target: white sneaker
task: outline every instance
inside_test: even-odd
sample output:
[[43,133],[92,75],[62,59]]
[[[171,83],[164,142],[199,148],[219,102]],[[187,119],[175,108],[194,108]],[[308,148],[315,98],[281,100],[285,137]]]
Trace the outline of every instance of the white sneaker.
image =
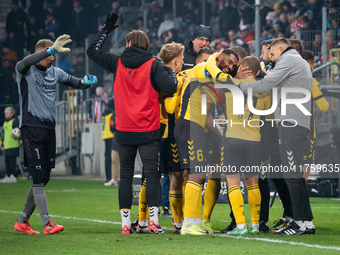
[[9,179],[10,181],[8,182],[13,183],[17,183],[17,178],[13,175],[11,175]]
[[3,183],[9,183],[10,181],[10,179],[6,174],[5,178],[4,178],[0,181]]
[[117,186],[118,181],[115,179],[111,179],[111,180],[105,183],[104,182],[104,186]]
[[113,184],[113,186],[117,186],[118,184],[118,180],[117,179],[113,179],[111,180]]

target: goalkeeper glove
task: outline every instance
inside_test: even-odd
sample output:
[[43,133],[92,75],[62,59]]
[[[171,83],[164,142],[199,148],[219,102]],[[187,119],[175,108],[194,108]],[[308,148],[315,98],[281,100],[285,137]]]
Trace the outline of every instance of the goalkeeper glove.
[[102,31],[107,34],[114,30],[118,27],[120,26],[116,25],[115,24],[119,17],[116,13],[109,13],[105,22],[103,26]]
[[47,52],[52,55],[52,54],[65,52],[69,52],[71,50],[68,48],[64,48],[63,46],[71,42],[72,42],[69,35],[64,34],[64,35],[59,36],[56,40],[52,46],[47,49]]
[[82,83],[86,85],[92,85],[96,83],[97,83],[97,77],[93,75],[85,75],[82,80]]

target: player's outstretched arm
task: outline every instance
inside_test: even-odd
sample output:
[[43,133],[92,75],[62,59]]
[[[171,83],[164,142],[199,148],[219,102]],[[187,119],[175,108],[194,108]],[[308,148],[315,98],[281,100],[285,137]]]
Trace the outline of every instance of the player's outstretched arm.
[[120,56],[115,55],[105,51],[102,49],[107,38],[109,33],[119,26],[115,25],[119,15],[112,13],[114,14],[109,14],[103,26],[103,29],[96,34],[87,50],[87,54],[90,59],[99,66],[104,69],[110,72],[115,73]]
[[23,74],[27,72],[31,66],[36,64],[42,60],[53,54],[64,52],[68,52],[71,50],[68,48],[64,48],[63,46],[71,42],[72,42],[69,35],[64,34],[58,37],[52,46],[45,50],[42,50],[38,52],[32,54],[17,63],[17,69],[20,73],[24,73]]
[[97,77],[93,75],[86,75],[81,79],[77,78],[73,76],[71,76],[71,78],[69,82],[64,84],[64,85],[78,89],[88,89],[92,85],[97,83]]

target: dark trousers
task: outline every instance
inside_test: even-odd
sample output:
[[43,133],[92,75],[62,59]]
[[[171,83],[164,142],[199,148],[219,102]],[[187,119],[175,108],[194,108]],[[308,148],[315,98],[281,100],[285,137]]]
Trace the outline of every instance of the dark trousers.
[[159,140],[155,140],[146,144],[134,145],[123,145],[119,144],[120,170],[120,179],[121,179],[119,187],[119,205],[120,209],[130,209],[132,202],[132,184],[134,172],[134,164],[137,151],[138,150],[142,161],[144,173],[147,180],[146,187],[146,197],[149,207],[158,206],[159,204],[159,185],[158,166],[158,162]]
[[169,196],[169,190],[170,186],[169,175],[163,173],[163,178],[162,195],[162,202],[161,206],[164,207],[170,207]]
[[105,166],[106,182],[110,181],[112,178],[111,170],[112,168],[112,160],[111,156],[112,146],[112,139],[105,139]]
[[302,169],[303,161],[304,146],[307,137],[308,129],[303,127],[298,126],[292,127],[283,127],[280,124],[278,130],[279,131],[280,151],[282,165],[287,167],[288,172],[284,172],[284,179],[287,185],[289,192],[292,204],[293,214],[293,219],[297,221],[309,220],[313,220],[313,217],[310,205],[308,187],[304,178]]
[[261,195],[261,199],[260,216],[259,220],[263,222],[268,222],[269,212],[270,193],[269,185],[268,184],[268,180],[265,175],[260,175],[258,181],[260,191]]
[[5,156],[6,173],[6,174],[8,177],[12,174],[15,175],[16,169],[16,158],[18,157],[14,156]]

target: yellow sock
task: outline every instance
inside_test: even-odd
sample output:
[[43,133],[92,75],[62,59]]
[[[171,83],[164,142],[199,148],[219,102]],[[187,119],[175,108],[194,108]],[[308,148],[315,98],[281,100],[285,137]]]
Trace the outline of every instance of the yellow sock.
[[244,209],[244,202],[242,194],[240,188],[240,186],[236,185],[231,187],[228,190],[229,199],[231,204],[233,213],[235,218],[236,224],[245,224]]
[[143,221],[148,220],[149,216],[149,211],[147,202],[146,197],[146,182],[144,181],[141,188],[139,196],[139,214],[138,221]]
[[221,185],[221,179],[217,179],[209,178],[208,181],[207,186],[205,190],[204,197],[204,210],[202,219],[205,220],[210,220],[211,215],[214,207],[219,196]]
[[182,210],[184,213],[185,200],[185,196],[186,182],[183,182],[182,191]]
[[201,186],[201,190],[200,194],[196,207],[194,214],[194,218],[201,218],[202,201],[202,195],[203,185],[203,184],[199,186]]
[[259,223],[260,208],[261,202],[261,196],[258,183],[247,187],[248,193],[248,203],[250,208],[251,216],[251,222],[255,224]]
[[[199,204],[199,200],[203,200],[201,199],[202,191],[202,186],[196,182],[192,181],[188,181],[186,185],[185,194],[185,199],[186,203],[184,209],[184,217],[192,218],[196,217],[195,216],[196,209]],[[197,216],[200,217],[200,216],[201,215]]]
[[183,196],[182,195],[182,190],[173,190],[175,191],[170,190],[169,193],[169,199],[172,210],[173,217],[173,221],[178,223],[183,221],[182,201]]

